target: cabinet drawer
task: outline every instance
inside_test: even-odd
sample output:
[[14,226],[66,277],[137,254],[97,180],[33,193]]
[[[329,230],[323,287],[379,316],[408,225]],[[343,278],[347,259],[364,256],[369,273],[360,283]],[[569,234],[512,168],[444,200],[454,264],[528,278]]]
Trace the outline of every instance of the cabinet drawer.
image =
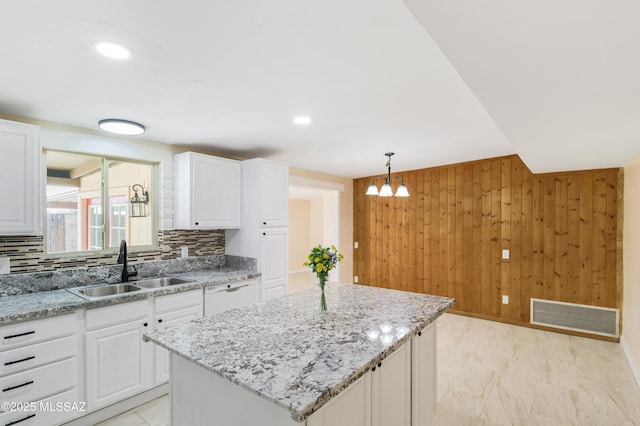
[[179,309],[183,309],[188,307],[202,305],[203,301],[202,289],[200,289],[190,291],[177,293],[155,297],[155,310],[156,314]]
[[26,370],[74,356],[77,350],[76,341],[76,335],[40,343],[2,352],[0,352],[0,377]]
[[139,301],[123,303],[94,309],[87,310],[85,314],[85,321],[86,329],[91,329],[108,326],[131,321],[141,318],[147,317],[149,313],[149,304],[151,299],[145,299]]
[[40,400],[34,405],[35,411],[11,412],[0,413],[0,426],[12,425],[21,426],[46,426],[59,425],[76,417],[76,416],[85,414],[79,409],[85,410],[87,409],[77,402],[76,390],[74,389]]
[[0,351],[2,351],[26,345],[69,335],[74,334],[76,330],[75,319],[75,315],[71,314],[43,319],[18,323],[6,326],[0,328]]
[[76,385],[76,361],[74,357],[69,359],[0,378],[0,401],[29,402],[36,401],[40,399],[75,387]]

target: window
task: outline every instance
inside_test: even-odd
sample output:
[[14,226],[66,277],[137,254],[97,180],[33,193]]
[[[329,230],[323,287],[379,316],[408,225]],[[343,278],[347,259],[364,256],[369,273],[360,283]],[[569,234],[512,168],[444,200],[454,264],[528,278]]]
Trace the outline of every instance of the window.
[[[113,247],[118,247],[122,240],[126,240],[129,246],[150,246],[156,243],[154,228],[155,215],[153,186],[154,182],[155,165],[49,150],[45,152],[47,167],[47,202],[46,217],[47,229],[46,234],[47,252],[51,253],[102,250]],[[129,201],[134,194],[133,185],[139,185],[138,192],[141,186],[149,195],[149,201],[146,207],[147,217],[131,217]]]

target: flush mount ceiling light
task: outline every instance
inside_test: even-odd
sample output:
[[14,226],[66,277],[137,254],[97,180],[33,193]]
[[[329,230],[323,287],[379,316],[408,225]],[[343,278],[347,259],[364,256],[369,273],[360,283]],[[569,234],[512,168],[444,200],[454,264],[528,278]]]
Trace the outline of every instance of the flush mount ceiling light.
[[145,127],[138,123],[131,121],[119,119],[104,119],[99,121],[98,126],[103,130],[112,133],[123,135],[139,135],[145,133]]
[[93,45],[99,53],[109,58],[114,59],[123,60],[129,58],[131,54],[129,50],[122,46],[109,42],[98,42]]
[[301,125],[305,125],[310,123],[312,121],[310,117],[302,116],[298,116],[300,117],[295,117],[293,120],[295,124]]
[[[377,176],[373,178],[366,192],[366,195],[377,195],[381,197],[389,197],[395,195],[396,197],[409,197],[409,193],[407,187],[405,186],[403,178],[395,175],[392,180],[400,180],[400,184],[397,189],[395,194],[393,192],[391,184],[392,181],[390,164],[391,158],[394,154],[393,152],[384,153],[388,158],[386,165],[388,171],[386,176]],[[380,192],[375,184],[375,179],[384,179]]]

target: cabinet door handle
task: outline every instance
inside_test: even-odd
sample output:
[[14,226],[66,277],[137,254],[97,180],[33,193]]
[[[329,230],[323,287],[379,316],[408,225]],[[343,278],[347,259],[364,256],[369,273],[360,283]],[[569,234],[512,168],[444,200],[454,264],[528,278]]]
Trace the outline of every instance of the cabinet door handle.
[[163,321],[163,319],[158,319],[158,323],[162,323]]
[[266,236],[266,233],[264,232],[261,234],[264,236]]
[[35,356],[30,356],[19,360],[6,362],[5,361],[4,366],[7,366],[23,362],[30,360],[35,359]]
[[372,372],[375,372],[376,368],[375,365],[372,369]]
[[195,222],[196,227],[198,224],[199,226],[199,222]]
[[7,339],[8,339],[20,337],[28,335],[35,334],[35,331],[28,331],[30,332],[26,332],[18,334],[6,336],[4,336],[5,341]]
[[22,422],[27,420],[36,416],[35,412],[34,414],[29,415],[21,419],[7,423],[6,422],[5,426],[10,426],[15,425]]
[[34,381],[32,380],[22,384],[10,387],[8,387],[2,390],[2,392],[5,392],[20,388],[34,383]]
[[144,327],[147,327],[148,325],[147,321],[146,323],[145,321],[143,324]]
[[418,336],[421,336],[422,334],[422,333],[420,330],[418,333]]
[[380,367],[381,367],[381,362],[378,362],[377,366]]

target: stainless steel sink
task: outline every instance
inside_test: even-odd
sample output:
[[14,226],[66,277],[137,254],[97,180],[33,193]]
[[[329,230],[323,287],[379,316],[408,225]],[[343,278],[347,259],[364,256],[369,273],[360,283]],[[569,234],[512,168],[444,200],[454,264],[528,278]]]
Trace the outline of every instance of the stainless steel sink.
[[95,286],[82,287],[70,289],[67,290],[79,296],[89,299],[93,299],[119,295],[143,290],[138,286],[127,283],[122,283],[120,284],[103,284]]
[[138,280],[131,283],[135,285],[146,289],[157,288],[192,282],[193,281],[184,279],[172,277],[160,277],[162,278],[157,278]]
[[66,289],[70,292],[76,295],[90,300],[114,297],[125,294],[181,284],[192,282],[193,281],[174,277],[160,277],[128,282],[129,283],[108,284],[104,284]]

